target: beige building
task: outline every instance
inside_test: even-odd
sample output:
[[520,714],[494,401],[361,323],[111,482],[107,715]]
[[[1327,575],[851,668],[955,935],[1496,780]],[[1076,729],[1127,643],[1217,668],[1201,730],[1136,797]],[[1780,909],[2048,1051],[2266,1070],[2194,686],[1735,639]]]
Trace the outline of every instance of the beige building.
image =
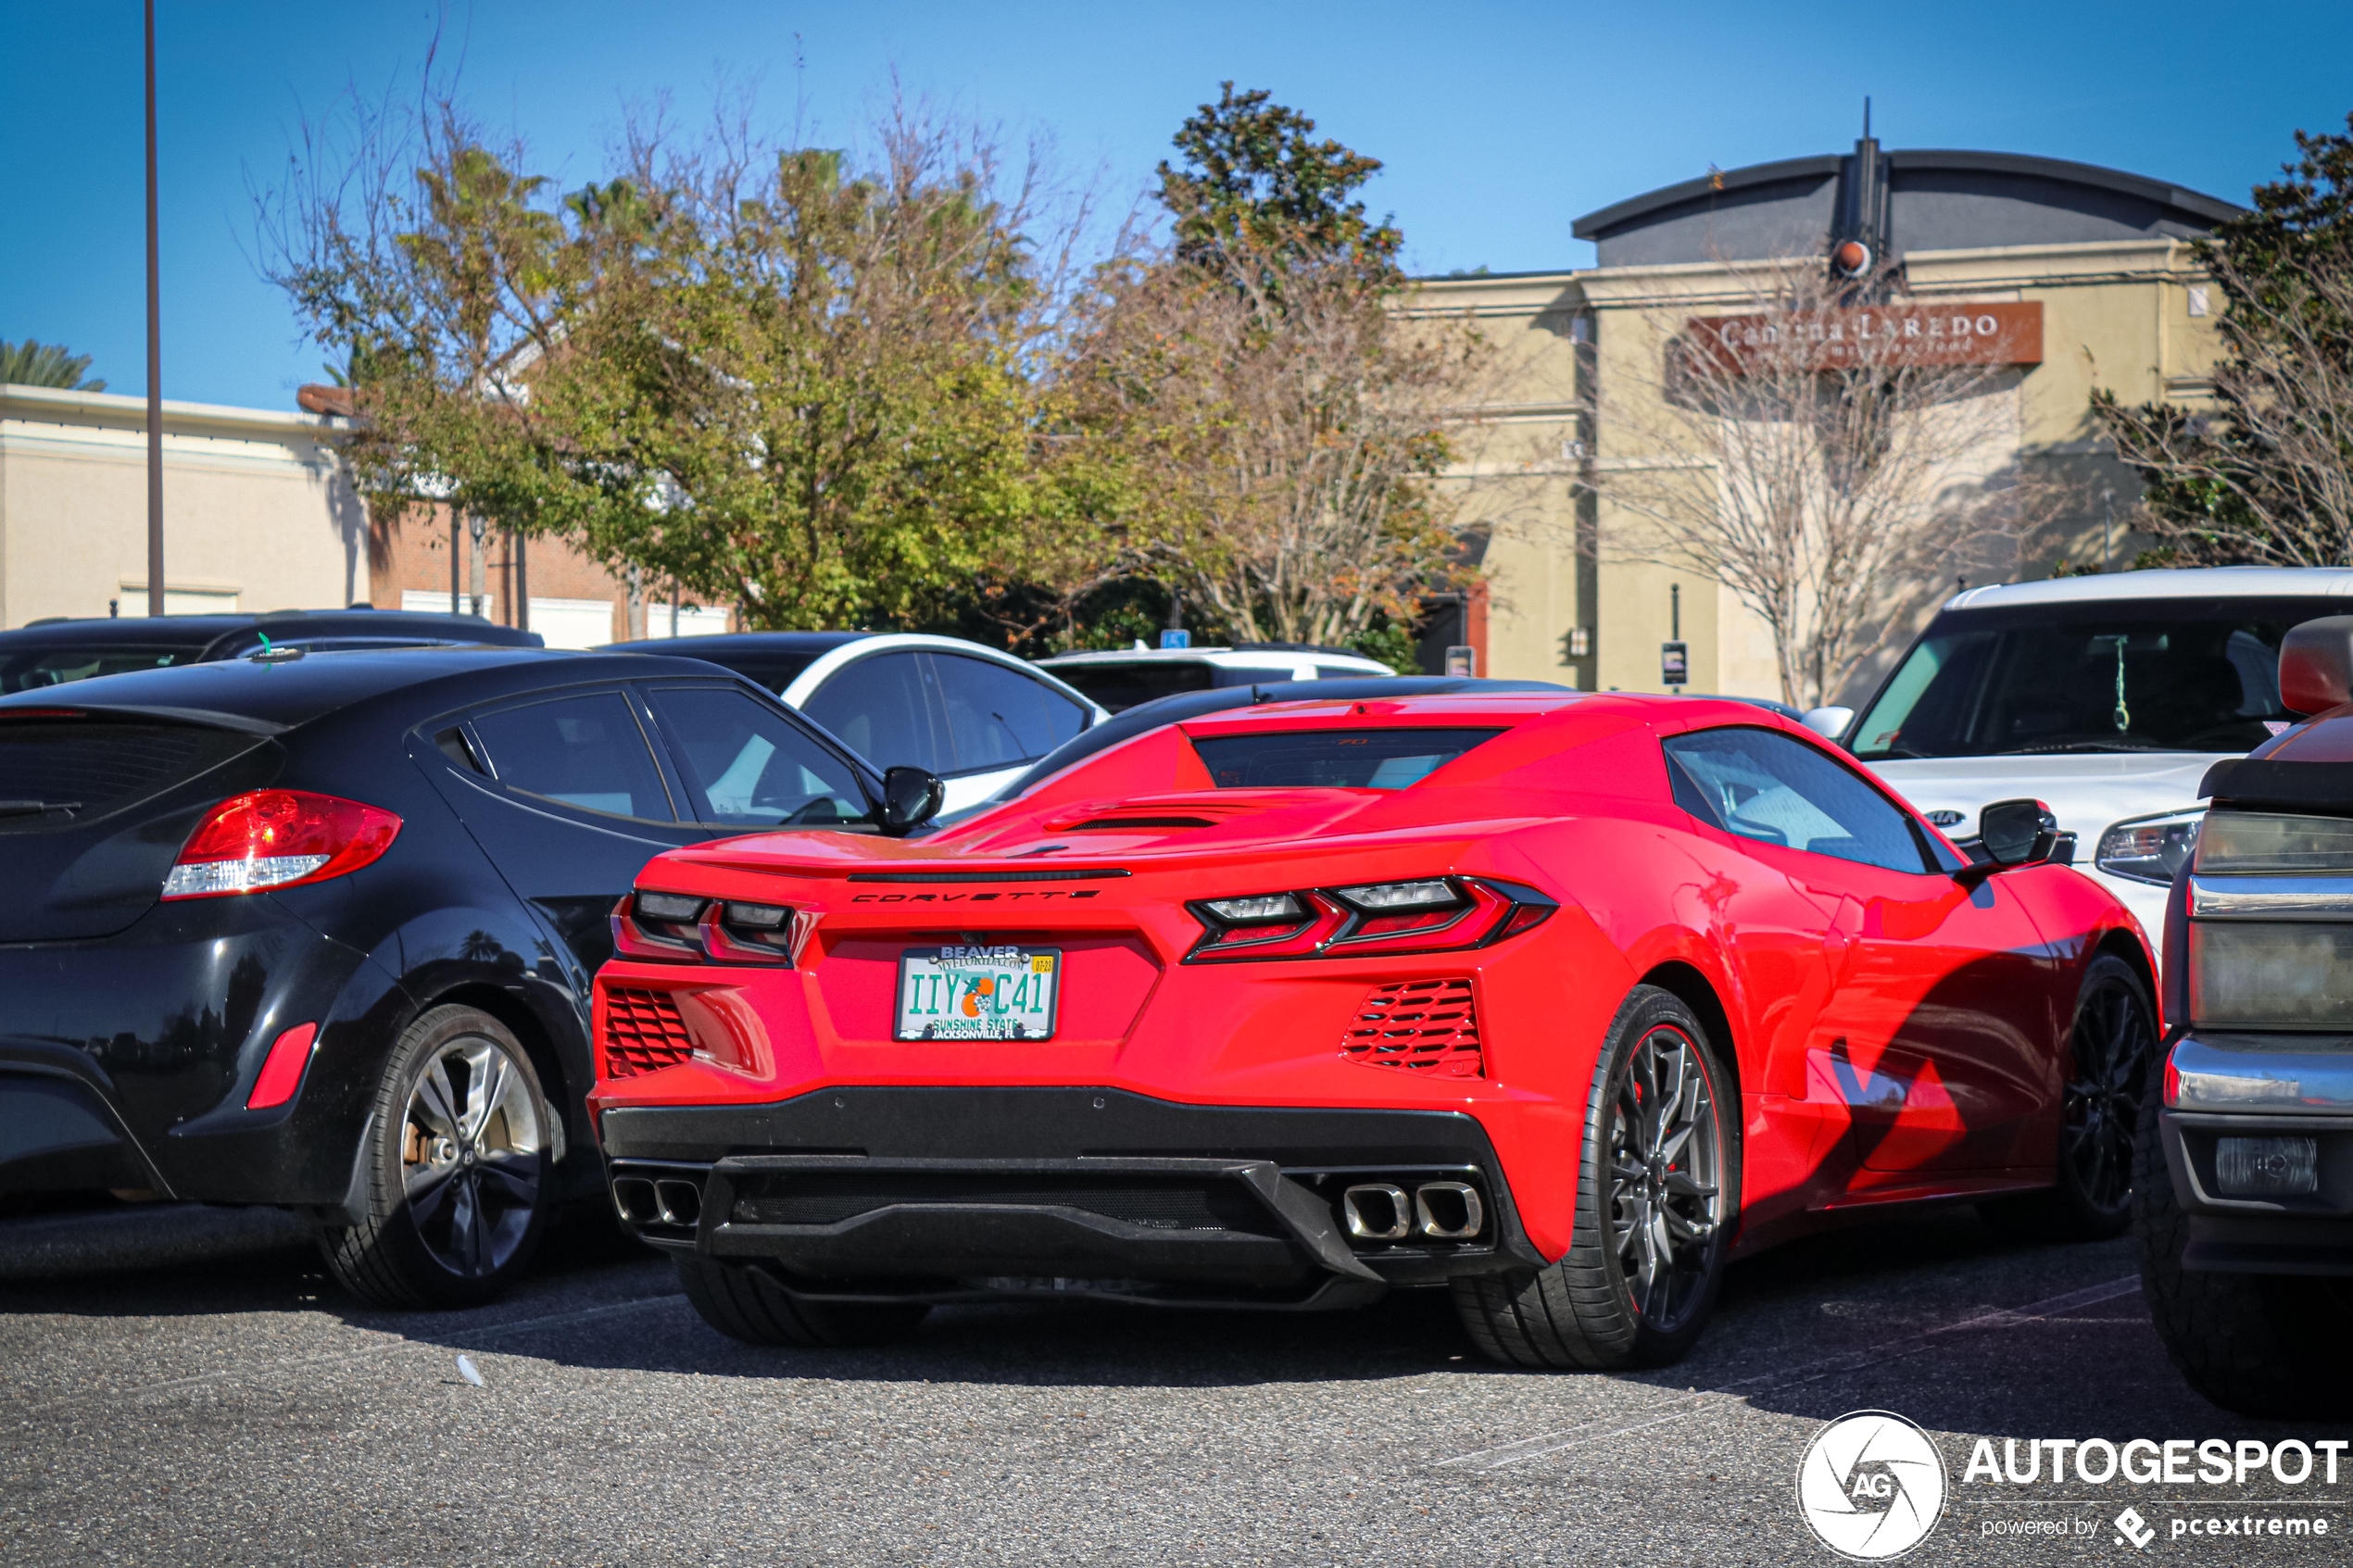
[[[163,410],[166,608],[179,613],[337,608],[370,598],[366,514],[334,451],[341,420],[308,413],[165,401]],[[146,611],[147,451],[144,398],[13,385],[0,387],[0,627],[58,616],[144,615]]]
[[[2194,403],[2210,388],[2214,295],[2196,270],[2187,243],[2238,209],[2218,200],[2118,171],[2042,158],[1968,152],[1884,152],[1867,138],[1852,153],[1736,169],[1633,198],[1578,220],[1574,232],[1597,243],[1599,266],[1574,271],[1425,279],[1419,307],[1475,316],[1501,352],[1502,377],[1472,431],[1457,478],[1472,481],[1489,590],[1480,672],[1630,691],[1663,691],[1662,644],[1687,644],[1690,691],[1780,696],[1772,636],[1730,591],[1667,557],[1608,501],[1607,472],[1657,461],[1635,429],[1612,426],[1610,411],[1664,383],[1662,323],[1738,313],[1750,297],[1756,262],[1831,255],[1850,241],[1900,265],[1906,301],[1990,320],[1982,307],[2039,306],[2003,313],[2004,324],[2039,318],[2039,343],[2006,336],[1994,387],[2005,429],[1996,467],[2069,466],[2083,502],[2002,558],[1972,560],[1973,583],[2047,575],[2057,560],[2122,570],[2147,543],[2115,521],[2137,495],[2137,482],[2095,442],[2087,403],[2095,385],[2133,403],[2166,398]],[[1874,651],[1845,684],[1845,700],[1869,688],[1955,583],[1942,579],[1906,583],[1888,604]],[[1479,642],[1478,616],[1431,640]],[[1601,474],[1598,501],[1579,483]]]

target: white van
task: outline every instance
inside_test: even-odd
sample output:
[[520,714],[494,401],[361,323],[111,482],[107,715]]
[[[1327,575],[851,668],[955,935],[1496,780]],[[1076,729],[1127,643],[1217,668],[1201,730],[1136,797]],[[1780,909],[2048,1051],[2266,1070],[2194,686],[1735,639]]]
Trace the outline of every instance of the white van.
[[1844,746],[1946,832],[1969,832],[1985,803],[2022,796],[2041,798],[2077,839],[2076,865],[2118,895],[2156,941],[2171,880],[2193,848],[2204,809],[2196,789],[2211,763],[2249,750],[2299,718],[2281,709],[2277,673],[2278,646],[2288,628],[2315,618],[2353,612],[2353,570],[2238,568],[2122,572],[1971,589],[1952,597],[1842,734]]

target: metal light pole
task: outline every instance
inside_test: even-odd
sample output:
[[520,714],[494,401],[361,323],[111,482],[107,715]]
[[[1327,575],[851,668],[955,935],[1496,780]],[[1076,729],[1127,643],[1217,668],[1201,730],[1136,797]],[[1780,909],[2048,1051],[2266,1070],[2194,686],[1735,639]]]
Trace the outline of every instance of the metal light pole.
[[161,378],[159,308],[159,267],[154,0],[147,0],[145,6],[147,345],[147,614],[159,617],[165,613]]

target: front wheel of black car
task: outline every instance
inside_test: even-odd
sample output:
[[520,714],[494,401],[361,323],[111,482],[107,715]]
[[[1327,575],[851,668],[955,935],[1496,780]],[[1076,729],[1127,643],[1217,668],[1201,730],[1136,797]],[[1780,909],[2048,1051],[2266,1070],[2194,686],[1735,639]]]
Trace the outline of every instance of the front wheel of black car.
[[2054,1186],[2040,1191],[1982,1203],[1981,1215],[1995,1228],[2031,1239],[2058,1241],[2105,1240],[2121,1235],[2130,1224],[2143,1092],[2159,1048],[2157,1022],[2147,988],[2136,968],[2111,953],[2095,958],[2085,972],[2069,1040]]
[[448,1309],[478,1304],[502,1292],[526,1268],[549,1215],[553,1185],[549,1143],[554,1121],[527,1053],[503,1023],[472,1009],[447,1005],[425,1013],[405,1032],[386,1065],[369,1125],[367,1211],[360,1223],[324,1228],[320,1241],[331,1272],[345,1287],[375,1306]]
[[852,1305],[812,1301],[791,1296],[757,1270],[698,1258],[676,1259],[681,1283],[692,1305],[710,1325],[731,1337],[754,1345],[812,1348],[846,1348],[887,1343],[910,1334],[929,1312],[924,1303],[862,1303]]
[[2353,1282],[2334,1278],[2211,1273],[2183,1268],[2189,1230],[2158,1141],[2157,1068],[2153,1065],[2142,1111],[2134,1162],[2133,1228],[2145,1300],[2171,1361],[2194,1389],[2220,1407],[2250,1416],[2281,1419],[2337,1417],[2353,1409],[2353,1347],[2347,1346],[2344,1325],[2353,1319]]
[[1739,1106],[1703,1025],[1682,1000],[1656,987],[1638,986],[1621,1008],[1600,1055],[1589,1100],[1572,1244],[1563,1260],[1542,1270],[1456,1279],[1452,1288],[1458,1311],[1473,1341],[1493,1360],[1521,1366],[1605,1370],[1673,1362],[1690,1350],[1713,1311],[1739,1204]]

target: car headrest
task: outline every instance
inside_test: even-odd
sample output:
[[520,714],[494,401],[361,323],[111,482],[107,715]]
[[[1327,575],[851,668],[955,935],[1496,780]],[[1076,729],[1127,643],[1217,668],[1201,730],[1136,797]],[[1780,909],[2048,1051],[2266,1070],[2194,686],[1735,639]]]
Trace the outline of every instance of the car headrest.
[[2284,637],[2279,657],[2279,679],[2282,705],[2288,711],[2309,717],[2353,700],[2353,615],[2317,618],[2294,627]]

